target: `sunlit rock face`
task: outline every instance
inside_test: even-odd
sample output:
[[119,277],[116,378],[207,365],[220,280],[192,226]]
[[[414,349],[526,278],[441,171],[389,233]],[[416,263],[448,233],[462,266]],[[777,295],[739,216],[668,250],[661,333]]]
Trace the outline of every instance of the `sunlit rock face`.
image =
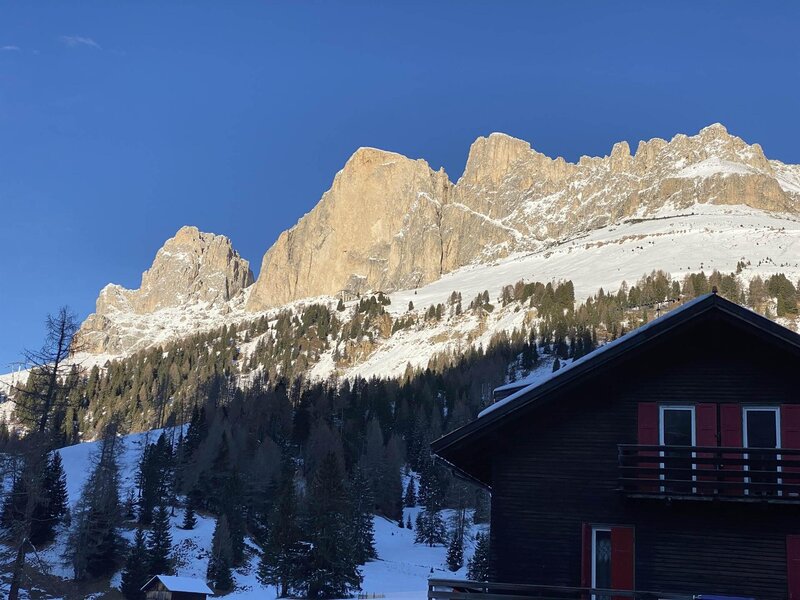
[[364,147],[353,155],[318,204],[265,253],[259,278],[247,301],[248,310],[261,310],[300,298],[348,291],[356,294],[368,290],[390,291],[422,285],[467,264],[498,259],[515,252],[529,251],[633,216],[645,216],[667,206],[683,209],[699,203],[738,204],[769,211],[796,212],[800,201],[800,167],[767,160],[760,146],[730,135],[721,124],[712,125],[691,136],[679,134],[669,141],[656,138],[639,144],[633,155],[627,142],[616,143],[606,157],[583,157],[575,164],[534,151],[528,143],[497,132],[472,143],[463,175],[454,185],[443,171],[433,171],[426,162]]
[[190,305],[221,309],[234,297],[253,282],[253,276],[248,263],[232,247],[230,240],[224,236],[200,232],[196,227],[183,227],[158,251],[151,267],[143,273],[141,285],[138,289],[130,290],[114,284],[107,285],[101,292],[96,302],[96,310],[83,324],[78,337],[83,348],[92,353],[108,352],[113,353],[126,352],[138,340],[135,332],[123,334],[115,322],[120,316],[145,315]]

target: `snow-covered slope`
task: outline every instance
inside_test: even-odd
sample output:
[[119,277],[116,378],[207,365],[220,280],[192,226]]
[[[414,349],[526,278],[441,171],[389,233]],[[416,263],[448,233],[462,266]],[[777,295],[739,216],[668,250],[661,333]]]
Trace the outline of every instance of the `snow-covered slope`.
[[[396,522],[376,516],[374,520],[376,549],[379,558],[363,566],[363,593],[391,599],[425,599],[428,579],[431,575],[465,577],[465,567],[454,574],[446,569],[446,547],[430,547],[414,544],[414,532],[398,526]],[[179,528],[183,514],[178,510],[172,520],[173,551],[177,559],[176,574],[204,580],[215,522],[213,516],[197,514],[197,527],[189,532]],[[89,442],[60,449],[66,475],[70,506],[74,507],[91,470],[91,462],[100,442]],[[225,597],[234,600],[270,600],[276,597],[274,589],[262,586],[257,580],[258,548],[248,539],[250,557],[247,564],[234,573],[236,590]],[[128,489],[134,489],[136,467],[145,444],[157,440],[161,430],[124,436],[121,460],[121,497],[125,497]],[[62,528],[55,543],[40,551],[41,566],[52,575],[65,580],[71,578],[71,570],[63,557],[67,532]],[[465,546],[465,558],[471,556],[474,549],[474,534],[484,526],[474,526],[469,530]],[[406,508],[404,516],[414,521],[419,508]],[[119,587],[121,574],[117,573],[111,580],[111,586]],[[124,537],[132,542],[134,529],[123,530]],[[0,584],[0,592],[7,591]]]
[[[466,267],[422,288],[390,294],[392,303],[387,309],[399,317],[411,301],[419,312],[434,304],[445,302],[453,291],[460,291],[466,304],[480,292],[488,290],[492,299],[498,298],[502,287],[520,281],[546,281],[572,280],[575,286],[576,300],[580,301],[597,292],[599,288],[616,291],[623,282],[633,283],[643,275],[657,269],[664,270],[680,281],[688,273],[706,271],[734,272],[740,262],[747,264],[740,275],[744,282],[757,275],[764,277],[781,272],[794,282],[800,277],[800,220],[795,216],[769,213],[741,206],[696,205],[688,210],[665,209],[647,217],[629,219],[623,224],[607,227],[527,255],[516,255],[492,264]],[[517,329],[529,315],[510,304],[506,309],[498,307],[483,319],[468,315],[398,332],[389,339],[379,341],[377,349],[358,364],[338,374],[345,376],[393,376],[402,374],[407,364],[423,368],[437,352],[462,349],[468,344],[485,344],[496,332]],[[324,358],[310,371],[313,377],[325,378],[334,372],[332,360]]]

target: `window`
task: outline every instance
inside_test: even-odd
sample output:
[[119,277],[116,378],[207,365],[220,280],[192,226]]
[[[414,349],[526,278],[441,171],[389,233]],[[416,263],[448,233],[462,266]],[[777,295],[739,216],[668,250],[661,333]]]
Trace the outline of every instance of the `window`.
[[[583,523],[583,546],[581,586],[601,590],[611,590],[628,591],[634,589],[634,528],[629,526],[605,525],[594,525]],[[596,593],[592,595],[592,600],[613,600],[613,594]]]
[[693,487],[689,482],[695,479],[693,459],[695,455],[688,447],[696,446],[695,418],[695,406],[660,406],[660,419],[659,444],[663,446],[674,446],[676,449],[668,449],[661,452],[661,456],[665,459],[661,464],[662,473],[659,478],[667,482],[662,486],[662,491],[677,493],[692,493]]
[[[612,547],[611,528],[599,528],[595,527],[592,531],[592,576],[591,587],[598,589],[611,589],[612,571],[611,572]],[[611,600],[609,595],[594,594],[592,600]]]
[[749,449],[745,456],[748,462],[745,466],[745,471],[754,472],[746,476],[746,495],[774,495],[780,482],[779,473],[782,469],[778,463],[780,456],[773,451],[781,446],[780,411],[778,407],[762,406],[764,407],[743,407],[743,437],[744,447]]

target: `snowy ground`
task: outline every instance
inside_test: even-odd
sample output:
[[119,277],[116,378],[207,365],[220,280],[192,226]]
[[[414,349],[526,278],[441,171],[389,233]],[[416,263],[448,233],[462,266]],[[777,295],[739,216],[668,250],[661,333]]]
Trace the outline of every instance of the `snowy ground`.
[[[634,283],[644,275],[658,269],[668,272],[680,282],[687,273],[718,270],[724,273],[735,272],[739,261],[749,263],[739,275],[744,283],[759,274],[763,278],[782,272],[792,281],[800,279],[800,222],[795,216],[767,213],[743,206],[697,205],[687,209],[666,209],[642,219],[630,219],[625,223],[604,228],[536,253],[510,257],[492,264],[465,267],[419,289],[393,292],[388,310],[398,316],[406,312],[409,302],[413,302],[416,312],[423,313],[431,304],[444,303],[453,291],[461,291],[464,307],[480,292],[488,290],[494,303],[504,286],[518,282],[573,280],[577,302],[581,302],[602,288],[615,292],[623,282]],[[346,377],[388,377],[402,375],[407,364],[424,368],[435,353],[484,344],[498,331],[511,331],[523,323],[526,313],[511,305],[505,310],[498,308],[479,325],[476,320],[445,321],[413,330],[407,330],[381,341],[378,348],[363,361],[339,375]],[[324,379],[334,372],[331,357],[324,357],[311,371],[311,376]]]
[[622,224],[609,226],[532,254],[515,256],[489,265],[478,265],[462,268],[420,289],[392,293],[390,310],[402,313],[410,300],[420,307],[443,301],[454,290],[461,291],[465,300],[486,289],[495,298],[503,286],[521,280],[553,281],[570,279],[575,283],[576,300],[581,301],[603,287],[607,290],[616,290],[623,281],[630,283],[657,268],[679,277],[689,272],[719,270],[725,272],[735,271],[737,262],[743,260],[752,262],[745,272],[748,277],[784,272],[793,282],[800,276],[800,222],[795,216],[764,212],[746,207],[698,204],[686,209],[665,209],[640,220],[630,219]]
[[[445,558],[447,548],[414,544],[414,532],[398,526],[396,522],[375,516],[375,539],[378,558],[361,567],[364,577],[362,593],[399,600],[426,598],[427,580],[430,576],[465,578],[466,568],[454,573],[447,570]],[[189,532],[179,528],[183,515],[179,509],[172,519],[173,550],[177,560],[176,574],[204,580],[215,522],[213,517],[197,514],[197,527]],[[66,475],[69,500],[72,507],[77,502],[82,488],[91,470],[91,461],[99,442],[88,442],[60,450]],[[249,563],[234,573],[236,590],[225,597],[233,600],[270,600],[276,597],[274,588],[265,588],[257,581],[258,549],[247,539],[250,550]],[[124,447],[121,459],[122,498],[134,487],[136,467],[144,444],[157,440],[160,430],[146,433],[134,434],[123,437]],[[41,550],[39,556],[45,568],[51,575],[65,579],[71,578],[71,566],[63,559],[67,532],[62,529],[55,543]],[[474,552],[474,535],[482,526],[469,529],[465,546],[465,561]],[[419,508],[406,508],[403,516],[414,522]],[[111,578],[111,586],[119,587],[121,572]],[[134,529],[123,531],[124,538],[133,540]],[[7,591],[0,585],[0,593]]]

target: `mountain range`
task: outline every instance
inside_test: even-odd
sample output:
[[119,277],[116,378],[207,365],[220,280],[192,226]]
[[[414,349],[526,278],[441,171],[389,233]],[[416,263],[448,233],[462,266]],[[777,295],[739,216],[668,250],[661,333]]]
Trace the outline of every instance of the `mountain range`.
[[95,356],[120,356],[223,323],[247,321],[290,304],[321,297],[329,303],[381,290],[393,299],[394,310],[405,310],[409,301],[421,309],[456,290],[466,293],[500,287],[520,279],[572,279],[585,297],[601,286],[612,287],[654,269],[689,272],[715,268],[732,270],[740,262],[748,262],[752,272],[795,272],[800,240],[796,221],[800,210],[800,166],[767,159],[760,145],[747,143],[716,123],[691,136],[679,134],[668,141],[656,138],[639,144],[634,154],[626,142],[616,143],[606,157],[583,157],[576,163],[543,155],[523,141],[498,132],[478,139],[471,145],[463,174],[454,184],[443,170],[435,171],[423,160],[372,148],[359,148],[336,175],[316,206],[266,250],[257,279],[227,238],[184,226],[159,250],[136,291],[112,284],[100,291],[95,311],[83,324],[79,336],[85,350]]

